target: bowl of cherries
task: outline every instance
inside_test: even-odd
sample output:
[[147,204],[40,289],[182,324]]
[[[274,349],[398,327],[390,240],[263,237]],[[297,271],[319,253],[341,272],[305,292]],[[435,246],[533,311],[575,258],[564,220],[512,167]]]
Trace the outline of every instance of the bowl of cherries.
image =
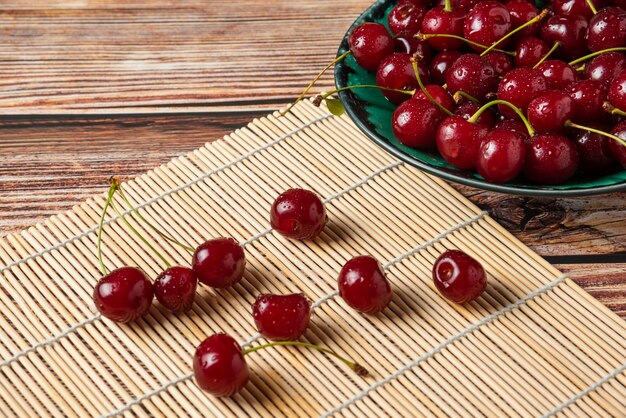
[[526,0],[481,1],[473,0],[378,0],[359,17],[345,35],[334,63],[337,90],[318,96],[316,102],[325,101],[334,114],[346,112],[363,132],[388,152],[427,172],[451,181],[488,190],[515,194],[553,197],[598,194],[626,189],[626,2],[622,0],[555,0],[542,5]]

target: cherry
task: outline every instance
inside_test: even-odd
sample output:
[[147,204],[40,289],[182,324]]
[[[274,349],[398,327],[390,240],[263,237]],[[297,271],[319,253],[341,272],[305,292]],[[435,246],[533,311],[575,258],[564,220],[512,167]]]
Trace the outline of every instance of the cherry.
[[613,106],[625,112],[626,112],[626,70],[623,70],[616,76],[610,84],[608,91],[608,99]]
[[586,19],[590,19],[594,14],[594,13],[589,6],[589,1],[593,2],[596,9],[599,5],[600,1],[584,0],[552,0],[552,7],[556,14],[564,16],[572,16],[581,15]]
[[626,10],[614,7],[608,7],[601,10],[591,18],[587,31],[587,47],[594,52],[609,48],[618,47],[622,47],[626,45]]
[[410,3],[415,5],[416,6],[426,8],[430,6],[431,4],[431,0],[401,0],[397,3]]
[[623,53],[615,52],[606,52],[596,57],[584,66],[584,74],[587,79],[596,80],[608,85],[622,70],[626,70],[626,58]]
[[313,192],[308,190],[295,188],[287,190],[277,197],[273,203],[270,212],[270,223],[272,228],[281,235],[288,238],[299,240],[311,240],[319,236],[326,224],[328,219],[324,205],[320,198]]
[[[379,86],[392,89],[403,90],[415,90],[418,84],[411,62],[411,56],[404,53],[393,53],[382,60],[376,74],[376,81]],[[386,90],[382,90],[383,95],[391,102],[397,104],[401,103],[409,98],[410,96],[398,92]],[[428,71],[426,67],[423,63],[418,62],[418,69],[421,79],[428,83]]]
[[237,283],[242,279],[246,264],[244,251],[237,241],[232,238],[216,238],[205,242],[197,247],[192,259],[192,267],[200,282],[206,285],[216,288],[224,288],[232,286]]
[[432,50],[427,41],[416,39],[411,33],[404,32],[397,35],[394,39],[394,48],[395,52],[405,53],[413,56],[420,57],[419,60],[424,63],[429,63],[432,58]]
[[523,168],[526,150],[525,142],[527,135],[514,130],[494,129],[485,137],[478,151],[477,168],[478,173],[486,180],[492,183],[505,183],[517,177],[521,172]]
[[488,52],[483,56],[491,65],[494,69],[496,73],[499,77],[503,76],[514,68],[511,58],[507,55],[501,52],[492,50]]
[[[608,145],[613,157],[626,169],[626,146],[614,140],[609,140]],[[611,131],[612,134],[626,141],[626,121],[622,121],[615,126]]]
[[512,131],[522,135],[522,137],[526,140],[530,139],[527,129],[523,122],[519,119],[504,119],[499,121],[493,126],[492,130],[499,130]]
[[253,317],[257,328],[261,335],[269,340],[276,341],[286,341],[299,339],[304,333],[308,327],[310,318],[311,306],[309,301],[302,293],[285,295],[263,294],[258,296],[252,308]]
[[580,172],[588,176],[598,176],[604,174],[611,169],[615,161],[609,146],[609,142],[617,142],[593,132],[585,131],[579,131],[575,137],[575,141],[580,158],[579,167]]
[[127,323],[132,321],[145,315],[150,307],[154,296],[153,285],[143,271],[138,268],[129,266],[116,269],[107,274],[99,280],[95,287],[93,294],[93,300],[98,311],[105,317],[113,321],[121,323]]
[[[459,105],[455,110],[455,114],[467,120],[471,117],[480,109],[480,105],[476,103],[468,101]],[[495,123],[494,114],[490,111],[484,111],[479,117],[476,121],[476,123],[484,125],[488,127],[492,127]]]
[[[504,5],[507,9],[509,11],[511,23],[513,28],[516,28],[531,20],[540,13],[533,3],[526,0],[510,0]],[[541,29],[541,22],[537,22],[521,30],[516,36],[521,37],[535,34]]]
[[456,50],[448,50],[439,52],[430,62],[429,71],[432,82],[438,84],[445,84],[447,74],[454,63],[462,54]]
[[426,11],[425,7],[419,6],[409,2],[404,2],[398,4],[390,10],[388,17],[388,27],[392,34],[397,35],[403,32],[416,33],[420,30],[423,18]]
[[607,115],[603,110],[603,104],[607,97],[607,89],[600,81],[590,80],[580,80],[570,85],[566,91],[574,101],[576,110],[576,121],[591,121],[596,122],[605,119]]
[[197,348],[194,355],[193,368],[196,381],[200,388],[217,397],[227,397],[235,395],[246,385],[250,377],[249,369],[239,344],[230,335],[219,333],[206,338]]
[[423,149],[430,149],[434,148],[437,128],[439,124],[445,116],[437,106],[428,100],[418,99],[411,98],[398,106],[392,115],[392,129],[395,136],[402,144],[412,148]]
[[348,38],[348,43],[353,56],[358,64],[367,71],[376,71],[380,63],[384,58],[393,52],[394,48],[393,40],[391,36],[383,25],[378,23],[367,22],[358,26],[352,30]]
[[515,65],[519,67],[534,67],[548,52],[551,48],[542,40],[532,36],[524,36],[518,43],[516,48]]
[[578,72],[569,64],[560,60],[547,60],[537,66],[537,71],[544,76],[549,89],[564,89],[572,83],[579,80]]
[[[498,99],[506,101],[511,103],[525,112],[528,105],[533,97],[547,89],[547,84],[545,78],[537,71],[531,68],[525,67],[518,67],[506,74],[499,84],[497,93]],[[502,115],[508,118],[515,118],[515,113],[509,108],[499,104],[499,110]]]
[[[480,44],[488,46],[500,40],[511,30],[511,18],[509,12],[506,7],[497,1],[487,0],[479,3],[470,11],[464,23],[464,35],[467,40]],[[506,38],[496,45],[501,48],[505,47],[508,43],[510,39]],[[485,49],[470,43],[470,47],[479,52]]]
[[[453,111],[455,107],[455,103],[451,95],[443,87],[433,84],[424,86],[425,88],[433,99],[444,107],[450,111]],[[413,97],[416,99],[430,100],[422,90],[417,90]]]
[[[454,9],[465,13],[469,12],[473,7],[481,1],[479,0],[450,0],[450,10]],[[445,0],[436,0],[433,6],[445,6]]]
[[579,155],[575,144],[566,137],[555,133],[542,133],[533,137],[528,144],[524,166],[524,173],[527,178],[535,183],[546,184],[559,184],[564,182],[573,176],[578,167],[579,161]]
[[488,94],[496,90],[498,83],[498,78],[494,69],[487,60],[475,54],[464,54],[455,61],[446,76],[446,81],[448,89],[452,94],[458,91],[462,91],[474,97],[479,100],[483,100]]
[[489,126],[471,122],[458,115],[454,115],[448,117],[441,122],[438,129],[436,139],[437,147],[441,155],[444,159],[455,167],[468,170],[475,168],[479,149],[482,141],[489,131]]
[[586,33],[588,24],[586,19],[581,16],[568,16],[554,15],[545,22],[541,30],[541,38],[549,44],[560,43],[559,54],[565,58],[574,58],[583,54],[587,50],[586,39]]
[[487,284],[486,274],[481,264],[475,259],[460,250],[447,250],[438,257],[433,267],[432,274],[434,283],[439,292],[447,299],[453,302],[460,304],[466,303],[479,297],[486,288]]
[[[426,34],[445,34],[463,37],[463,25],[465,17],[465,13],[459,10],[451,11],[447,11],[442,7],[435,7],[426,12],[423,19],[421,29],[421,33]],[[440,50],[456,50],[465,45],[463,40],[446,37],[433,37],[426,39],[433,49]]]
[[529,103],[527,111],[527,116],[532,126],[539,132],[559,132],[565,130],[565,122],[574,118],[576,111],[574,100],[565,92],[561,90],[550,90],[540,94]]
[[376,259],[370,256],[357,256],[347,261],[344,265],[339,274],[338,283],[339,294],[349,306],[358,311],[363,313],[372,314],[380,312],[386,308],[390,302],[392,297],[392,289],[380,265]]
[[174,312],[188,311],[191,307],[193,303],[197,286],[197,278],[195,272],[190,268],[179,266],[173,266],[161,273],[156,279],[154,283],[154,293],[158,301],[166,308]]

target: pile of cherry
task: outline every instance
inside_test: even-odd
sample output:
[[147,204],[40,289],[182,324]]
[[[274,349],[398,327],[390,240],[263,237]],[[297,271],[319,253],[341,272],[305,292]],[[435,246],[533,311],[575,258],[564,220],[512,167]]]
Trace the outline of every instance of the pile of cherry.
[[387,99],[398,106],[392,116],[392,129],[398,141],[409,147],[425,150],[436,149],[447,162],[460,169],[475,170],[489,182],[502,183],[510,181],[522,174],[532,182],[540,184],[561,184],[577,173],[582,177],[597,177],[626,166],[626,55],[626,2],[622,0],[560,0],[553,0],[543,11],[527,0],[494,1],[460,0],[401,0],[388,14],[389,32],[383,24],[368,22],[354,28],[348,37],[349,52],[363,69],[376,73],[377,86],[352,86],[348,88],[380,88]]
[[[126,323],[142,317],[148,312],[155,296],[163,307],[174,312],[187,311],[192,307],[198,283],[214,288],[232,287],[243,279],[246,263],[245,254],[241,245],[233,238],[216,238],[205,242],[194,249],[176,240],[158,229],[137,211],[126,197],[118,181],[113,178],[102,216],[98,236],[98,255],[103,276],[94,288],[93,299],[96,307],[103,316],[116,322]],[[325,348],[298,340],[308,328],[312,309],[311,301],[302,293],[289,295],[263,294],[258,296],[251,309],[254,322],[260,335],[272,342],[243,350],[235,339],[224,333],[215,334],[205,339],[196,349],[193,364],[195,378],[201,388],[216,396],[231,396],[240,391],[249,380],[249,369],[244,356],[251,352],[277,345],[293,345],[321,351],[336,358],[358,374],[367,376],[367,369]],[[391,302],[393,290],[380,263],[373,256],[361,255],[348,260],[337,275],[338,294],[348,306],[364,314],[375,314],[384,310]],[[101,249],[104,218],[110,206],[122,220],[168,267],[152,282],[140,268],[127,266],[108,272],[104,264]],[[321,234],[328,221],[325,205],[315,193],[302,189],[289,189],[277,197],[270,210],[270,222],[272,229],[287,238],[297,240],[313,240]],[[441,254],[434,264],[432,273],[435,286],[444,297],[455,303],[466,303],[479,297],[487,286],[486,272],[477,260],[458,250],[448,250]],[[161,237],[192,252],[191,268],[183,266],[172,266],[130,223],[116,205],[114,197],[117,193],[131,212]]]

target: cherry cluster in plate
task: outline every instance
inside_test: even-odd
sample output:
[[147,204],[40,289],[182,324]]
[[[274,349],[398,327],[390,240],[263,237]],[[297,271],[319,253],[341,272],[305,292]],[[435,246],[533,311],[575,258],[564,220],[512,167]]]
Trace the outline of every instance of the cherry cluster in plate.
[[[437,150],[445,161],[460,169],[475,170],[490,183],[505,183],[522,176],[533,183],[549,185],[564,183],[573,176],[597,177],[626,167],[626,4],[623,0],[554,0],[541,11],[529,0],[489,1],[465,0],[401,0],[388,14],[388,27],[374,22],[361,23],[348,36],[349,52],[361,67],[376,74],[376,85],[389,101],[398,105],[392,116],[392,130],[398,141],[406,146],[423,150]],[[360,88],[375,86],[350,86]]]

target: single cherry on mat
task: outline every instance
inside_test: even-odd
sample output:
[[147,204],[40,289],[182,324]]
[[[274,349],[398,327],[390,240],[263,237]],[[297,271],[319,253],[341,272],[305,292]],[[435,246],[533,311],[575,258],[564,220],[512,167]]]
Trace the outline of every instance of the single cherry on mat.
[[392,288],[385,275],[381,266],[377,260],[371,256],[357,256],[347,261],[344,265],[339,274],[338,283],[339,294],[349,306],[358,311],[363,313],[372,314],[380,312],[386,308],[390,302],[392,297]]
[[196,274],[191,268],[180,266],[173,266],[162,272],[156,279],[154,283],[154,293],[158,301],[166,308],[174,312],[179,312],[188,311],[192,306],[195,296],[198,280]]
[[384,26],[378,23],[366,22],[358,26],[352,30],[348,38],[348,43],[353,56],[358,64],[363,68],[369,71],[375,71],[383,59],[394,51],[394,45],[392,37]]
[[487,287],[487,278],[483,267],[478,261],[460,250],[447,250],[438,257],[433,267],[432,273],[434,284],[441,294],[447,299],[453,302],[460,304],[466,303],[479,297]]
[[315,238],[320,235],[326,224],[328,219],[324,204],[317,194],[309,190],[294,188],[284,192],[277,197],[273,203],[270,212],[270,223],[272,228],[277,232],[287,238],[299,240],[310,240]]
[[154,296],[154,292],[153,285],[144,272],[138,268],[126,266],[113,270],[100,279],[96,285],[93,294],[93,300],[98,311],[105,317],[115,322],[126,323],[130,322],[145,315],[150,307]]
[[193,366],[195,380],[200,388],[217,397],[230,397],[242,390],[250,378],[250,372],[239,343],[230,336],[223,333],[219,333],[206,338],[197,348],[194,355]]
[[262,294],[257,297],[253,305],[252,310],[253,316],[257,329],[262,336],[271,341],[280,341],[297,340],[302,336],[308,327],[310,319],[311,307],[310,301],[302,294],[296,294],[283,295],[269,294]]
[[239,282],[242,278],[245,270],[246,263],[244,250],[238,242],[232,238],[215,238],[207,241],[197,247],[193,255],[192,262],[192,268],[201,283],[214,288],[224,288],[232,286]]

